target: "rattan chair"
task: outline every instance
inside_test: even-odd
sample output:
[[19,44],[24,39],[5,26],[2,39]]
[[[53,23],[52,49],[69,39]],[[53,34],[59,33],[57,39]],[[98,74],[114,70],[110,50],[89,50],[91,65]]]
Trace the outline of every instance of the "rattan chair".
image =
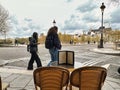
[[63,87],[67,90],[67,88],[69,81],[69,72],[66,68],[58,67],[42,67],[40,68],[39,68],[35,70],[34,70],[33,74],[34,78],[35,89],[38,90],[39,87],[40,89],[41,90],[63,90]]
[[70,90],[72,90],[72,86],[74,86],[78,88],[80,89],[78,90],[101,90],[101,89],[103,85],[107,74],[107,70],[106,69],[102,67],[92,66],[86,66],[88,67],[83,67],[76,69],[71,73],[70,80]]

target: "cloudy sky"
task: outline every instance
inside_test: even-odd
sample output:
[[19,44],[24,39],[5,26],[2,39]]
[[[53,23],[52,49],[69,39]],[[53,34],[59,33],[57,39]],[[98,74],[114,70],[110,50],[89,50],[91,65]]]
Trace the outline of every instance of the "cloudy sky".
[[101,25],[101,12],[100,7],[103,1],[106,7],[104,11],[104,26],[107,27],[112,27],[112,29],[120,29],[120,6],[113,4],[112,4],[107,0],[0,0],[0,4],[9,12],[10,23],[11,27],[9,32],[7,33],[7,37],[11,38],[12,37],[29,37],[35,31],[39,33],[39,34],[44,33],[46,34],[48,30],[52,25],[53,27],[53,23],[54,18],[56,22],[56,26],[58,26],[59,30],[59,32],[66,33],[74,34],[78,33],[79,34],[85,31],[87,32],[90,28],[94,29],[98,29]]

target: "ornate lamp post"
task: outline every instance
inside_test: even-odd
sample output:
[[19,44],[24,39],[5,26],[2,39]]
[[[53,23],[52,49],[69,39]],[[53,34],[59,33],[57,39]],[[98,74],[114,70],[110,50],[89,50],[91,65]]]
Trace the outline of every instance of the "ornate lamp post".
[[104,3],[103,2],[100,8],[102,13],[102,17],[100,31],[101,29],[101,36],[99,48],[103,48],[103,30],[105,27],[103,25],[103,15],[105,7]]
[[56,22],[57,21],[53,20],[53,26],[55,26]]

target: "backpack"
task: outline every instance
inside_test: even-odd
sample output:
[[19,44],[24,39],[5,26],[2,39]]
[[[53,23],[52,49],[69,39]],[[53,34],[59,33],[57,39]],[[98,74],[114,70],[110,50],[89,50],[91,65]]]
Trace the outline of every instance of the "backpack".
[[30,52],[30,40],[33,38],[31,37],[28,38],[29,44],[27,44],[27,51]]
[[30,52],[30,45],[28,43],[27,47],[27,51]]
[[54,37],[52,35],[48,35],[46,38],[45,43],[45,47],[46,49],[50,49],[54,47]]

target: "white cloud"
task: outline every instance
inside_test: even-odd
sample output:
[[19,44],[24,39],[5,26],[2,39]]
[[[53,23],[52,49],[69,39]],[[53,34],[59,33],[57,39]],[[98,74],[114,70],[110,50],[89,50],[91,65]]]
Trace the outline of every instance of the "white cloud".
[[[32,32],[36,31],[40,34],[41,33],[47,33],[47,30],[52,26],[52,22],[54,18],[56,20],[56,24],[58,27],[60,32],[64,33],[65,32],[69,33],[74,32],[74,33],[81,32],[84,30],[89,30],[91,27],[96,29],[100,27],[101,23],[101,12],[100,7],[103,1],[106,6],[104,13],[104,22],[107,22],[111,24],[112,28],[119,28],[120,30],[120,21],[116,18],[120,15],[118,14],[120,10],[118,7],[109,4],[108,2],[109,0],[67,0],[0,0],[0,2],[4,8],[8,10],[11,17],[10,18],[12,27],[9,33],[9,37],[13,36],[16,37],[29,36],[33,33]],[[115,24],[116,22],[114,21],[117,21],[117,24]]]

